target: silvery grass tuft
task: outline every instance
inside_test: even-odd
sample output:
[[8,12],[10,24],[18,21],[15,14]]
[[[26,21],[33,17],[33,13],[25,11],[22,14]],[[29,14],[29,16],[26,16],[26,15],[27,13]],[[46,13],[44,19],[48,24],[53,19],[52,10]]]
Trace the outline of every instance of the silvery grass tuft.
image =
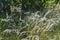
[[[32,15],[28,16],[27,15],[26,27],[27,25],[27,30],[28,36],[27,34],[26,40],[54,40],[58,39],[59,40],[59,36],[57,35],[60,35],[59,31],[56,35],[55,33],[57,32],[55,28],[57,28],[57,30],[59,30],[58,27],[59,28],[58,24],[60,23],[60,15],[59,17],[60,13],[60,10],[59,12],[60,8],[59,4],[57,4],[55,8],[51,9],[47,9],[49,10],[42,16],[40,15],[43,14],[39,12],[41,11],[38,11],[30,14]],[[26,39],[21,39],[24,40]]]
[[[60,30],[59,30],[60,27],[59,27],[60,25],[59,24],[60,24],[60,7],[58,3],[55,8],[52,9],[48,9],[48,11],[46,12],[44,14],[43,13],[44,11],[42,13],[40,11],[37,11],[33,13],[30,13],[30,15],[27,14],[27,15],[24,20],[21,20],[21,22],[19,22],[19,25],[17,29],[12,29],[11,31],[10,29],[7,29],[3,31],[4,36],[5,40],[10,40],[11,39],[11,40],[60,40],[59,36],[60,37],[59,35],[60,35],[59,31],[60,32]],[[11,19],[10,18],[7,18],[7,19],[1,19],[1,23],[2,21],[8,22],[8,21],[11,21]],[[12,26],[14,26],[15,25],[16,26],[16,25],[13,23],[13,25]],[[12,19],[13,22],[14,20]],[[41,15],[41,14],[43,14]],[[29,13],[29,12],[28,12]],[[8,19],[8,20],[7,20]],[[59,26],[58,25],[59,25]]]

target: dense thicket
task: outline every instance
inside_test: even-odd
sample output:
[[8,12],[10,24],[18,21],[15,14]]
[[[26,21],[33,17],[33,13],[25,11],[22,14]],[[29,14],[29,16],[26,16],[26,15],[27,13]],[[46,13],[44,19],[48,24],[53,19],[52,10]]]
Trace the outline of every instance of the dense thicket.
[[22,9],[26,11],[27,9],[27,11],[30,10],[40,10],[42,8],[49,6],[53,6],[58,3],[59,0],[22,0]]
[[[0,36],[1,38],[0,38],[1,40],[20,40],[20,39],[27,38],[29,40],[29,36],[33,35],[34,36],[35,34],[34,33],[37,33],[40,36],[40,34],[39,33],[41,33],[41,30],[39,30],[40,32],[39,33],[35,32],[37,29],[35,28],[38,22],[39,27],[41,27],[41,28],[44,27],[44,25],[46,25],[46,23],[50,23],[48,22],[48,19],[50,19],[52,17],[53,18],[55,17],[58,18],[59,16],[56,16],[56,15],[59,15],[59,13],[56,14],[52,13],[48,15],[48,16],[46,17],[47,19],[45,20],[45,19],[43,19],[43,18],[46,18],[44,17],[44,14],[47,14],[45,13],[47,8],[52,8],[53,9],[58,4],[59,0],[0,0]],[[60,24],[56,25],[55,27],[57,27],[58,26],[59,29],[60,27],[58,25]],[[43,35],[41,36],[42,38],[46,38],[44,37],[45,35],[44,36]],[[59,31],[55,28],[54,30],[56,29],[56,31]],[[35,13],[31,13],[31,11]],[[45,21],[41,21],[41,19]],[[52,11],[56,13],[55,11]],[[37,10],[38,12],[36,12]],[[40,12],[42,12],[41,14]],[[30,31],[32,31],[31,33]],[[41,39],[44,40],[44,39]],[[21,12],[20,11],[21,10]],[[43,11],[43,10],[45,10]],[[56,11],[58,11],[56,10]],[[28,11],[26,12],[26,11]],[[40,29],[38,28],[38,29]],[[46,8],[46,9],[45,8]],[[56,9],[56,8],[55,8]],[[43,9],[43,10],[42,10]],[[41,11],[40,10],[41,10]],[[48,13],[49,13],[49,12]],[[53,16],[52,15],[53,15]],[[54,15],[55,15],[55,16]],[[42,17],[43,17],[43,18]],[[41,22],[40,21],[41,21]],[[47,22],[46,21],[47,21]],[[39,23],[40,22],[40,23]],[[35,29],[34,29],[35,28]],[[36,30],[35,30],[36,29]],[[25,39],[24,39],[25,40]],[[31,40],[31,39],[30,39]],[[32,39],[33,40],[33,39]]]

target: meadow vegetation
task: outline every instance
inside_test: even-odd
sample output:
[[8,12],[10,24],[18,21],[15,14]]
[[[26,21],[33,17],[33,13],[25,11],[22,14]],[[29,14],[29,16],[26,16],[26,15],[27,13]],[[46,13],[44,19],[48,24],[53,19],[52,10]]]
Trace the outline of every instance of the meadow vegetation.
[[60,40],[60,1],[58,0],[0,0],[0,40]]

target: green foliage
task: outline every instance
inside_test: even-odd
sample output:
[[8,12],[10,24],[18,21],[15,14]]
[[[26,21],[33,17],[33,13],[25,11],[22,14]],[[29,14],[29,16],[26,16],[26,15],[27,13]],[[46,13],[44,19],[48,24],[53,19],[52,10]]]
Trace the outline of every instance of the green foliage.
[[58,32],[60,35],[60,23],[56,24],[54,27],[54,31],[57,35]]
[[20,3],[22,1],[20,0],[4,0],[6,1],[3,0],[4,3],[5,1],[5,4],[16,5]]
[[22,0],[22,9],[25,10],[32,10],[30,9],[36,10],[40,10],[43,6],[43,8],[46,7],[51,6],[55,6],[55,4],[57,4],[59,0]]
[[10,1],[10,5],[16,5],[20,3],[20,0],[10,0],[9,3]]
[[54,7],[58,2],[60,0],[46,0],[43,4],[43,6],[47,7],[48,6]]

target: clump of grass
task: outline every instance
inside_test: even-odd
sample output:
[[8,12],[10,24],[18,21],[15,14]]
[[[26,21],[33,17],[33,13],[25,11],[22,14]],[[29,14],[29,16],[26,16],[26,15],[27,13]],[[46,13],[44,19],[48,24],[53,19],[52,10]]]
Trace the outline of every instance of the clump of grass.
[[[59,36],[57,35],[60,35],[60,29],[59,31],[60,26],[59,28],[60,24],[59,26],[60,22],[59,24],[60,20],[60,16],[58,8],[56,9],[57,8],[52,9],[50,11],[50,9],[42,16],[41,17],[42,12],[41,14],[40,11],[35,12],[33,13],[29,13],[32,14],[26,17],[25,18],[27,19],[20,20],[19,24],[17,29],[19,30],[11,33],[7,33],[7,32],[2,35],[4,36],[2,36],[4,40],[53,40],[51,39],[55,40],[59,40]],[[18,35],[15,33],[18,32]],[[38,13],[39,13],[39,14],[38,15]],[[56,13],[57,13],[57,14],[56,15]],[[52,15],[54,16],[51,16]],[[13,25],[14,25],[14,24],[13,23]],[[8,26],[9,26],[9,25],[8,24]],[[16,25],[16,27],[17,27],[17,26]]]

